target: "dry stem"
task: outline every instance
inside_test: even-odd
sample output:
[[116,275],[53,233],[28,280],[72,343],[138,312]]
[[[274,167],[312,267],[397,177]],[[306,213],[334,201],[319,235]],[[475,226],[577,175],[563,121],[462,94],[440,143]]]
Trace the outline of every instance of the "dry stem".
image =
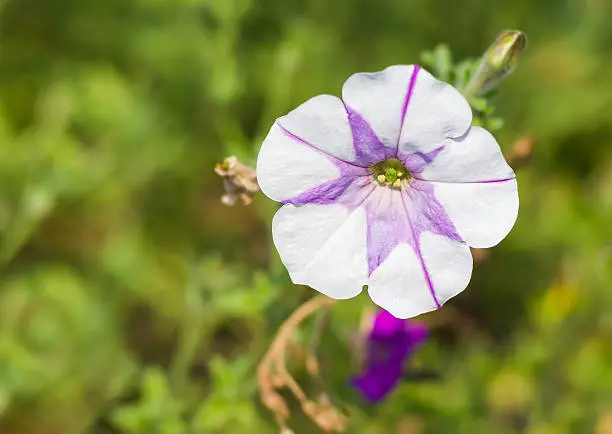
[[[326,432],[344,432],[347,424],[347,419],[341,412],[331,405],[327,396],[324,392],[317,358],[313,347],[318,345],[318,337],[314,341],[306,356],[306,366],[308,371],[318,383],[321,388],[320,395],[317,400],[310,400],[303,390],[287,370],[285,357],[286,351],[294,331],[310,316],[314,313],[332,306],[336,300],[323,296],[316,296],[298,307],[280,327],[277,334],[257,369],[257,378],[260,389],[260,394],[263,404],[274,413],[281,430],[288,430],[286,422],[289,416],[289,410],[285,401],[278,392],[279,389],[288,388],[300,404],[304,412],[322,429]],[[318,323],[315,332],[321,334],[325,323]]]

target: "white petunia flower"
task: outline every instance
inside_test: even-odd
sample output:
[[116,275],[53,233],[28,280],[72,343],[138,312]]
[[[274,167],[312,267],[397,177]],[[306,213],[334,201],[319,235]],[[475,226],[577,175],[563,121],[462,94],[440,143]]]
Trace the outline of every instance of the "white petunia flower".
[[355,297],[366,284],[372,301],[399,318],[408,318],[436,309],[467,286],[472,273],[472,259],[469,247],[484,248],[494,246],[506,236],[516,221],[518,210],[517,184],[513,170],[508,166],[494,137],[482,127],[471,127],[472,113],[468,102],[455,88],[438,80],[419,66],[399,65],[374,73],[359,73],[350,77],[343,86],[341,99],[326,94],[314,97],[274,123],[258,155],[257,174],[261,189],[269,197],[284,204],[274,217],[272,230],[274,242],[293,282],[308,285],[332,298],[341,299]]

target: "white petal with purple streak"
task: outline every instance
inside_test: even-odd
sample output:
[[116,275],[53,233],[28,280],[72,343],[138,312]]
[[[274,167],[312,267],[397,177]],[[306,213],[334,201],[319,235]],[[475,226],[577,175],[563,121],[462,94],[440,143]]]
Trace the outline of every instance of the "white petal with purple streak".
[[401,131],[398,150],[400,154],[409,154],[415,152],[429,152],[440,146],[447,138],[456,138],[465,134],[472,122],[472,112],[468,102],[457,89],[448,84],[434,78],[430,73],[423,69],[419,69],[416,75],[414,88],[407,101],[401,124]]
[[434,293],[440,305],[442,305],[466,288],[470,280],[473,266],[473,261],[470,249],[466,244],[455,241],[447,237],[434,234],[430,232],[425,232],[421,234],[419,246],[425,266],[428,271],[431,281],[432,292]]
[[433,182],[435,198],[441,203],[460,236],[469,246],[479,248],[486,248],[497,245],[509,232],[517,219],[519,204],[516,178],[505,181],[472,183],[457,183]]
[[464,244],[439,235],[426,232],[421,235],[417,249],[403,243],[395,248],[387,260],[372,274],[368,288],[369,295],[375,303],[398,318],[408,318],[437,309],[452,297],[464,290],[470,280],[473,263],[469,248]]
[[389,67],[382,71],[373,73],[358,73],[351,76],[344,84],[342,90],[342,96],[345,103],[361,115],[388,150],[387,158],[395,155],[402,122],[403,114],[411,87],[411,79],[416,66],[410,65],[397,65]]
[[340,170],[327,156],[316,149],[302,142],[297,138],[292,136],[275,123],[264,141],[258,156],[257,167],[257,175],[260,188],[267,196],[277,201],[282,201],[296,196],[321,184],[334,179],[340,175]]
[[[446,216],[433,196],[432,189],[421,183],[420,190],[398,194],[404,201],[403,215],[408,228],[404,227],[402,222],[394,222],[387,227],[387,231],[396,234],[389,240],[397,240],[389,256],[371,274],[369,284],[369,293],[374,302],[399,318],[408,318],[438,308],[453,296],[464,290],[470,279],[472,268],[472,257],[468,246],[460,240],[451,221]],[[397,235],[407,231],[409,235],[402,238]]]
[[368,287],[368,292],[373,302],[398,318],[408,318],[434,310],[439,307],[432,295],[425,275],[423,271],[422,264],[414,249],[409,245],[401,244],[394,249],[386,260],[371,275]]
[[325,205],[307,204],[298,206],[285,205],[276,214],[273,221],[273,239],[282,260],[287,268],[294,283],[308,285],[333,298],[342,299],[353,297],[360,293],[367,280],[366,223],[365,209],[359,207],[350,211],[346,207],[339,205]]
[[507,163],[497,142],[490,132],[480,127],[476,126],[470,128],[468,135],[456,140],[450,139],[444,142],[444,146],[431,163],[425,166],[422,172],[418,174],[418,179],[460,183],[467,182],[486,182],[506,180],[515,178],[515,174]]
[[329,95],[319,95],[308,100],[286,115],[277,119],[277,123],[294,135],[325,153],[348,162],[353,161],[356,156],[347,114],[342,100],[337,97]]

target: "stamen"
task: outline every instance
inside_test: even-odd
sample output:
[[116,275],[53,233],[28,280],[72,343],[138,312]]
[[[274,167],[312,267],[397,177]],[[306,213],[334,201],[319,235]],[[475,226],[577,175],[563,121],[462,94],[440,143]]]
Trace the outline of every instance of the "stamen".
[[398,177],[397,171],[393,168],[387,168],[385,172],[385,176],[386,180],[390,183],[394,183],[395,179],[396,181]]
[[389,159],[380,162],[370,167],[370,172],[374,179],[379,185],[397,189],[401,188],[404,184],[412,179],[412,174],[408,171],[400,160],[396,159]]

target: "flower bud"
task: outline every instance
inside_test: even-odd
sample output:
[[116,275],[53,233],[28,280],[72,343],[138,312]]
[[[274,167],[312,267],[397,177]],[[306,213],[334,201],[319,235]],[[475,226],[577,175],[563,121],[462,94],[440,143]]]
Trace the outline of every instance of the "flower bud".
[[516,30],[507,30],[499,34],[496,40],[487,50],[482,57],[481,62],[475,74],[466,87],[465,94],[469,96],[476,96],[487,92],[491,90],[495,87],[514,70],[518,62],[518,58],[526,46],[526,37],[523,32]]

